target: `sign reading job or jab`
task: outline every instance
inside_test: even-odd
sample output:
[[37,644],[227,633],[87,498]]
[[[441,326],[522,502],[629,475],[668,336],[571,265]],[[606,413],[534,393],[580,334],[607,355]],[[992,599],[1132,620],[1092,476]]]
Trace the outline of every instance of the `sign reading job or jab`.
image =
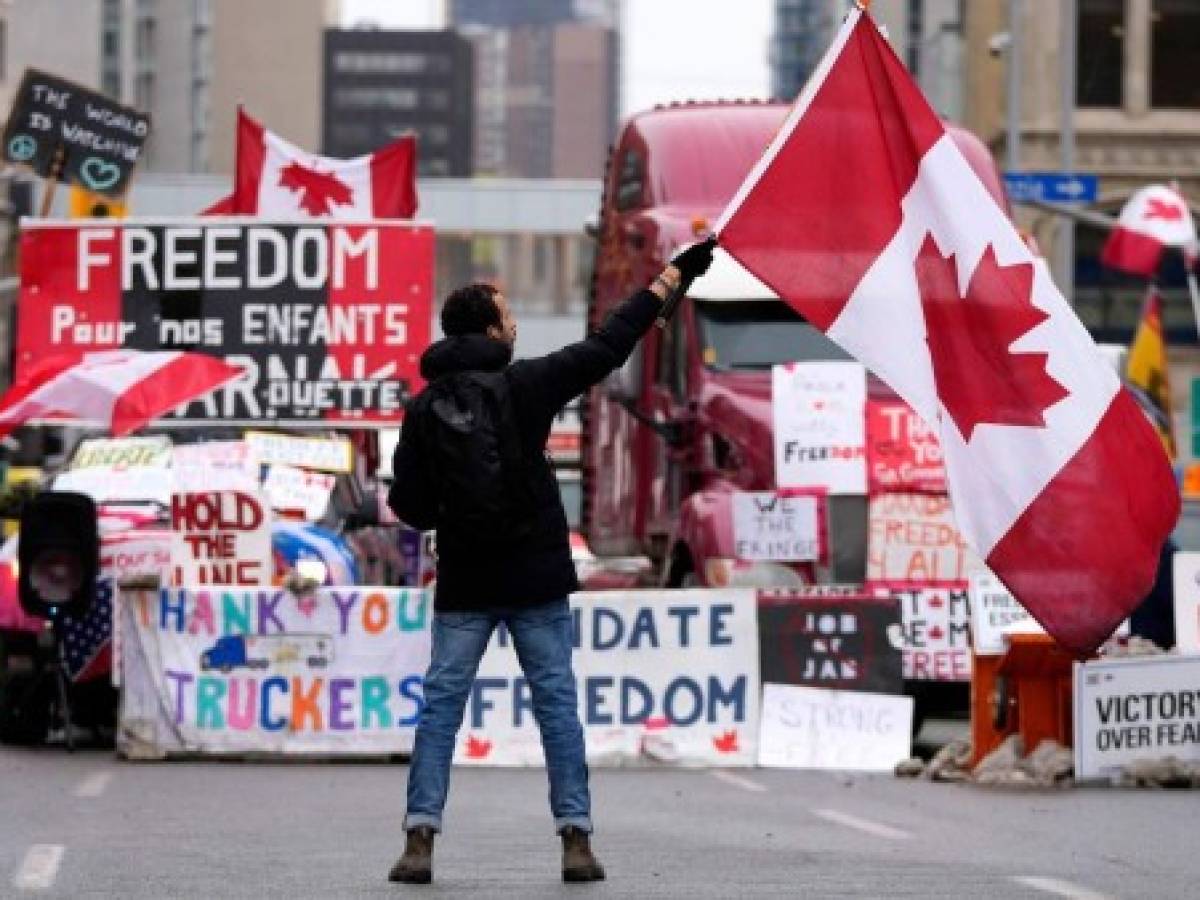
[[272,589],[219,588],[121,592],[123,692],[119,744],[125,755],[158,757],[173,752],[315,752],[388,753],[409,751],[423,700],[422,681],[428,661],[432,595],[420,590],[351,587],[323,589],[303,596]]
[[[34,69],[26,69],[14,100],[3,137],[3,158],[8,162],[28,166],[38,175],[76,183],[95,193],[118,197],[124,194],[150,127],[148,116],[133,109],[116,103],[106,96],[63,79]],[[61,168],[55,173],[55,159],[61,153]]]
[[52,356],[80,357],[87,352],[114,348],[195,350],[221,356],[244,369],[245,377],[185,407],[181,418],[197,423],[228,422],[323,425],[333,420],[363,424],[399,421],[407,397],[419,390],[418,355],[429,344],[434,234],[429,226],[392,221],[353,223],[286,223],[198,219],[192,220],[33,224],[22,236],[16,376],[20,382],[38,362]]
[[[753,766],[756,756],[759,698],[756,593],[752,590],[688,590],[579,593],[571,603],[576,642],[573,660],[589,762],[595,764],[627,764],[640,761],[684,765]],[[533,713],[531,688],[521,672],[509,635],[497,631],[486,651],[468,701],[455,752],[456,763],[495,765],[542,765],[543,754]]]

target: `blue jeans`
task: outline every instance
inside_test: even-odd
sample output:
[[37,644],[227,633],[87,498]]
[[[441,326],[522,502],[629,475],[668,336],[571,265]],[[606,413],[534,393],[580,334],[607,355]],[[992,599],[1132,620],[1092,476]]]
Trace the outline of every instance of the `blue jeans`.
[[531,691],[535,718],[538,724],[547,766],[550,808],[559,834],[569,825],[591,833],[590,800],[583,733],[577,710],[576,682],[571,668],[572,622],[566,599],[527,608],[481,612],[448,612],[435,614],[432,627],[432,659],[424,681],[424,705],[418,722],[409,771],[405,830],[427,825],[440,832],[456,738],[481,657],[498,622],[505,622]]

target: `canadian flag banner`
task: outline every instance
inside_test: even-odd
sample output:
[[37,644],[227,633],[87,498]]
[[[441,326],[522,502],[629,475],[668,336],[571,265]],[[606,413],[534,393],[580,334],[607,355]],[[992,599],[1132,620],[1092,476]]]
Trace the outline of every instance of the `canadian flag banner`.
[[1082,655],[1100,645],[1145,595],[1153,581],[1161,547],[1179,514],[1179,494],[1159,438],[1051,280],[971,168],[868,15],[854,9],[802,92],[783,127],[716,224],[720,244],[792,306],[882,378],[934,428],[943,449],[949,490],[959,528],[976,552],[1059,642]]
[[218,203],[219,212],[275,218],[324,218],[351,219],[410,218],[417,212],[415,136],[406,135],[371,154],[343,160],[310,154],[269,131],[239,107],[234,188],[228,207],[225,200]]
[[1102,251],[1101,260],[1104,265],[1132,274],[1153,277],[1157,271],[1165,248],[1174,246],[1192,254],[1197,243],[1197,231],[1187,203],[1178,191],[1168,186],[1152,185],[1137,191],[1122,209],[1117,224],[1109,235]]

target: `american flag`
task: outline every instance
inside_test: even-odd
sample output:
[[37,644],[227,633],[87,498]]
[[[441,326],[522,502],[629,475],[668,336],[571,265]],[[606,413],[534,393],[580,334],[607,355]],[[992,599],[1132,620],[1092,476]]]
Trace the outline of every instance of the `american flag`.
[[97,581],[95,600],[83,618],[64,617],[63,624],[64,656],[67,673],[71,680],[77,682],[89,681],[111,671],[111,633],[113,584],[111,578],[103,578]]

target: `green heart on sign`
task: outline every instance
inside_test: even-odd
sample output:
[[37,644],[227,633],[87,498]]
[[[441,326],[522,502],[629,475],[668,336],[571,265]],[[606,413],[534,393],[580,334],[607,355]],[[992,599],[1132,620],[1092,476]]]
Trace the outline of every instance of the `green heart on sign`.
[[119,166],[96,157],[88,157],[82,164],[80,170],[80,177],[88,188],[95,191],[104,191],[114,186],[120,178],[121,171]]

